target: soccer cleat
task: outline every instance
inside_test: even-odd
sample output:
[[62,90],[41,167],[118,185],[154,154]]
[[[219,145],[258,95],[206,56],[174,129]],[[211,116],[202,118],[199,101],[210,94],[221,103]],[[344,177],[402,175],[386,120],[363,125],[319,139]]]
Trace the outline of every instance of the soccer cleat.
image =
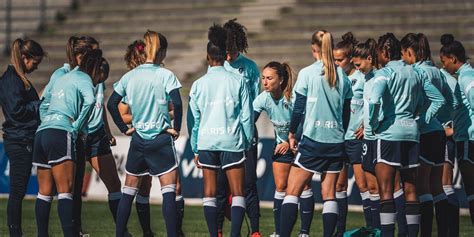
[[301,233],[297,236],[300,237],[309,237],[309,235],[307,234],[303,234]]
[[261,237],[261,236],[260,232],[256,231],[258,232],[253,232],[251,236],[252,237]]
[[178,230],[178,237],[185,237],[184,232],[182,230]]
[[269,237],[280,237],[280,235],[275,233],[274,231]]
[[219,229],[218,232],[218,237],[223,237],[223,233],[221,229]]

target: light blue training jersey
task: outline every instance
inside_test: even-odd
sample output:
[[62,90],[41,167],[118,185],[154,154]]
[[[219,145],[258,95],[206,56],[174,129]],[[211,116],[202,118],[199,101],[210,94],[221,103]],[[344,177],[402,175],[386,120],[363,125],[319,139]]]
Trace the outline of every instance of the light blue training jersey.
[[50,105],[51,95],[51,91],[53,86],[60,77],[71,71],[70,66],[67,62],[63,66],[55,70],[51,76],[49,81],[45,88],[44,87],[43,93],[41,97],[41,101],[42,101],[39,107],[40,118],[42,121],[47,112]]
[[62,83],[54,83],[51,89],[51,97],[49,107],[38,129],[38,131],[50,128],[64,130],[71,133],[76,139],[78,132],[82,130],[86,124],[95,102],[94,89],[93,83],[89,75],[79,70],[74,70],[58,78]]
[[158,65],[152,64],[143,64],[126,73],[114,87],[115,92],[123,97],[127,97],[129,107],[133,115],[132,120],[132,124],[139,136],[144,139],[151,140],[164,131],[172,126],[168,111],[168,104],[170,100],[169,92],[181,88],[181,84],[176,77],[173,72]]
[[323,74],[324,72],[323,61],[317,61],[299,72],[297,81],[295,85],[295,92],[307,97],[305,109],[305,119],[303,127],[303,135],[312,140],[322,143],[344,143],[343,112],[343,108],[345,100],[350,100],[353,95],[351,87],[351,83],[348,77],[340,67],[336,67],[337,83],[335,87],[331,87]]
[[[385,67],[376,72],[374,78],[374,83],[371,94],[369,98],[369,117],[370,125],[374,130],[378,139],[393,141],[408,141],[419,142],[419,133],[418,123],[416,122],[417,116],[423,112],[423,102],[425,95],[432,101],[424,117],[426,123],[430,123],[431,120],[444,103],[444,99],[441,94],[420,71],[416,71],[417,69],[405,63],[401,60],[395,60],[387,63]],[[382,114],[378,113],[382,109]]]
[[272,123],[274,128],[275,138],[277,144],[288,141],[288,137],[291,119],[294,103],[294,96],[288,101],[283,94],[280,99],[276,100],[272,97],[271,93],[264,91],[254,100],[253,105],[254,111],[260,113],[264,111],[266,112],[269,118]]
[[208,72],[203,76],[194,82],[191,88],[188,115],[188,130],[190,129],[192,151],[197,154],[199,150],[238,152],[246,150],[250,146],[253,136],[253,131],[254,123],[252,114],[251,103],[247,86],[240,76],[234,73],[228,71],[222,66],[215,66],[209,68]]
[[351,140],[356,139],[354,132],[362,125],[363,121],[363,112],[364,100],[363,96],[364,92],[365,76],[361,71],[358,70],[348,77],[351,82],[353,94],[351,101],[351,110],[349,123],[348,128],[345,135],[345,140]]
[[242,76],[245,81],[249,91],[250,99],[252,103],[259,94],[261,89],[260,78],[260,73],[258,67],[256,63],[250,59],[239,53],[239,55],[234,61],[230,63],[226,61],[224,62],[224,66],[226,70],[233,72]]
[[469,137],[469,141],[474,141],[474,69],[469,63],[465,63],[460,67],[456,73],[458,76],[458,81],[460,88],[461,92],[464,93],[466,104],[466,108],[468,108],[470,120],[465,122],[469,124],[468,133]]
[[[365,79],[363,95],[364,100],[363,109],[363,113],[364,135],[364,139],[367,140],[376,140],[376,137],[370,124],[369,119],[369,103],[370,97],[374,83],[374,78],[376,70],[374,69],[365,75],[364,81]],[[379,113],[382,113],[381,109]],[[381,114],[378,116],[381,117]]]

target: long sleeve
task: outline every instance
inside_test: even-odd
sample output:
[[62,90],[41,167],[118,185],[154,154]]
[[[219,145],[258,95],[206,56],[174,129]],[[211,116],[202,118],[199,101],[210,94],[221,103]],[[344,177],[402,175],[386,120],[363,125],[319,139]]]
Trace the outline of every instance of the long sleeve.
[[198,143],[197,145],[198,140],[199,128],[200,124],[201,114],[197,103],[197,99],[193,93],[193,87],[191,90],[189,101],[189,106],[188,110],[187,119],[188,132],[190,136],[190,140],[192,149],[195,154],[199,153],[198,152]]
[[250,101],[250,99],[247,86],[243,83],[241,83],[240,93],[241,105],[241,110],[240,119],[241,123],[244,133],[247,149],[252,144],[254,125],[253,116],[252,101]]
[[343,112],[343,127],[345,132],[347,131],[349,124],[351,112],[351,99],[346,99],[345,101],[344,99]]
[[89,84],[80,85],[78,89],[79,89],[79,92],[83,98],[83,102],[81,110],[78,117],[74,123],[72,125],[73,127],[75,132],[78,132],[82,130],[87,122],[92,111],[95,103],[95,97],[93,88],[92,83],[87,83]]
[[51,83],[48,83],[45,88],[43,92],[43,94],[41,98],[41,102],[39,107],[39,111],[41,120],[43,120],[43,119],[47,112],[49,108],[51,97],[51,91],[52,87]]
[[306,103],[307,97],[296,92],[296,97],[293,111],[290,124],[290,132],[292,133],[296,133],[301,122],[304,118],[304,114]]
[[431,103],[426,112],[425,121],[427,123],[429,123],[433,117],[435,117],[440,108],[444,105],[446,101],[442,94],[441,93],[425,76],[423,79],[423,89],[427,97],[431,102]]
[[115,90],[109,99],[107,104],[107,108],[111,115],[114,122],[121,132],[124,133],[128,130],[128,127],[122,119],[121,115],[120,114],[118,106],[123,97],[119,95]]
[[388,85],[388,78],[381,76],[380,77],[374,78],[374,82],[373,86],[372,91],[369,96],[369,115],[368,113],[369,121],[369,125],[372,127],[373,131],[377,130],[379,123],[379,112],[381,107],[381,103],[382,97],[386,90]]
[[453,93],[449,86],[445,77],[443,74],[441,74],[443,78],[443,88],[442,92],[441,92],[447,103],[443,106],[445,114],[441,120],[440,122],[443,124],[447,123],[453,120],[454,112],[455,108],[459,105],[457,105],[457,101],[453,95]]
[[17,121],[26,122],[38,116],[38,109],[40,101],[36,100],[29,101],[25,99],[23,95],[25,94],[23,87],[23,83],[17,83],[17,79],[12,76],[9,78],[4,78],[3,80],[4,82],[2,86],[0,86],[0,90],[2,101],[3,106],[6,112],[7,110],[10,117]]
[[174,114],[174,124],[173,126],[175,130],[180,131],[181,129],[182,120],[183,112],[183,108],[180,94],[179,89],[175,89],[170,92],[170,94],[171,100],[173,104],[174,110],[173,108]]

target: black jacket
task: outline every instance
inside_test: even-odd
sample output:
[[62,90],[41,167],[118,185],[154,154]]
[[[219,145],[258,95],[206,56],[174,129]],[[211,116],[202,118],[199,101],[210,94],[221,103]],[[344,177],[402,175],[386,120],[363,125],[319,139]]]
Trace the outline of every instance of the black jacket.
[[36,91],[32,86],[29,90],[26,90],[23,82],[14,69],[13,65],[9,65],[7,69],[0,79],[0,103],[6,121],[3,124],[3,137],[5,140],[29,142],[34,141],[35,133],[40,123],[38,108],[40,103],[38,95]]

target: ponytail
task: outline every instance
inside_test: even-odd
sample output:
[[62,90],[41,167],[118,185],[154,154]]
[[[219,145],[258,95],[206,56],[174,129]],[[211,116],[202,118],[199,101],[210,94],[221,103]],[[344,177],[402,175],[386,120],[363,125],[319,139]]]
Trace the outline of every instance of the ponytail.
[[154,64],[157,58],[157,54],[160,49],[161,45],[160,44],[160,38],[157,32],[148,30],[147,31],[144,36],[144,40],[146,47],[145,46],[146,61],[153,62]]
[[335,87],[337,83],[336,66],[333,54],[333,39],[331,33],[327,32],[323,35],[322,39],[321,50],[322,57],[321,57],[324,67],[324,74],[328,82],[331,87]]
[[25,66],[22,57],[24,56],[29,59],[41,60],[46,54],[43,50],[40,44],[33,40],[23,40],[19,38],[13,42],[11,52],[11,62],[17,74],[23,82],[25,89],[29,90],[31,88],[31,84],[28,80],[24,68]]
[[71,68],[76,68],[74,67],[79,66],[79,62],[77,60],[77,56],[81,55],[83,57],[86,53],[88,51],[99,45],[98,41],[92,37],[88,36],[80,36],[82,37],[71,36],[68,41],[66,47],[66,51],[68,62]]
[[366,59],[370,56],[372,59],[372,66],[376,66],[378,65],[377,58],[378,60],[377,53],[377,43],[374,39],[370,38],[368,40],[355,46],[353,54],[353,57],[359,57],[365,59]]
[[74,49],[77,44],[78,37],[74,36],[71,36],[68,40],[66,47],[66,51],[67,57],[68,62],[72,69],[73,68],[78,65],[77,64],[76,60],[75,53]]
[[353,51],[358,42],[352,33],[353,32],[346,32],[342,37],[342,41],[341,41],[336,44],[334,49],[337,50],[343,50],[345,54],[346,57],[351,58],[352,58]]
[[295,83],[292,69],[287,62],[281,63],[276,61],[272,61],[263,67],[263,69],[269,68],[274,69],[280,80],[282,80],[280,87],[286,100],[289,101],[291,100],[293,89]]
[[100,68],[103,62],[102,54],[102,50],[98,49],[93,49],[88,51],[84,54],[84,55],[80,65],[79,64],[79,69],[84,72],[88,74],[90,77],[94,79],[96,77],[100,70]]
[[419,59],[421,61],[426,61],[431,60],[431,54],[429,42],[426,36],[422,33],[418,33],[417,35],[419,44],[419,50],[417,53],[417,59]]

